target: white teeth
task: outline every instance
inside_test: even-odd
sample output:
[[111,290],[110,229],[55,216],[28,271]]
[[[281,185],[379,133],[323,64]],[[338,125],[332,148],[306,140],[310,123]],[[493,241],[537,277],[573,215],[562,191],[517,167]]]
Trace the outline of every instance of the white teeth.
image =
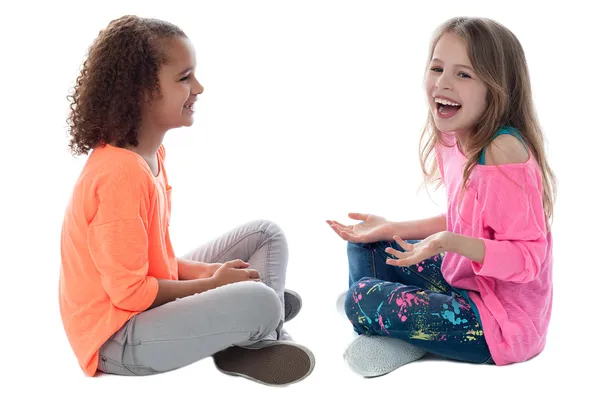
[[460,104],[452,102],[448,100],[439,98],[435,98],[434,101],[437,103],[444,105],[460,106]]

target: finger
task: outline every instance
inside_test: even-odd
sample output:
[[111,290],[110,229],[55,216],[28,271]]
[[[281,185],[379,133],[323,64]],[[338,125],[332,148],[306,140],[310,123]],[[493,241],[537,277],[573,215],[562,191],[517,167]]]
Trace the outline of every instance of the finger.
[[407,257],[400,259],[395,259],[387,258],[386,263],[390,265],[402,267],[406,267],[414,265],[421,261],[417,257],[413,256],[407,256]]
[[335,221],[332,221],[331,225],[332,227],[334,226],[342,230],[349,230],[352,228],[349,226],[347,226]]
[[343,236],[345,240],[353,242],[360,243],[364,244],[370,242],[362,236],[354,233],[344,233],[344,235]]
[[254,269],[246,269],[246,273],[247,272],[250,279],[260,279],[260,275],[258,271]]
[[330,224],[329,226],[337,233],[338,233],[338,235],[341,230],[338,226],[334,224]]
[[341,233],[340,229],[335,226],[334,226],[330,224],[331,229],[338,235],[341,237],[341,236],[340,232]]
[[368,214],[356,213],[350,213],[349,212],[348,217],[355,220],[359,220],[366,221],[369,215]]
[[245,268],[249,266],[249,263],[243,261],[239,259],[238,259],[227,262],[226,261],[227,267],[232,268]]
[[398,236],[394,235],[393,238],[405,251],[412,251],[413,249],[413,244],[406,243],[403,239]]
[[391,247],[387,247],[385,250],[385,252],[396,257],[400,259],[405,258],[410,255],[409,254],[409,253],[397,250]]
[[348,241],[359,243],[364,242],[364,239],[353,233],[345,232],[345,231],[341,233],[341,237]]
[[334,231],[343,239],[347,240],[348,237],[350,233],[348,231],[340,229],[339,227],[335,226],[331,226]]

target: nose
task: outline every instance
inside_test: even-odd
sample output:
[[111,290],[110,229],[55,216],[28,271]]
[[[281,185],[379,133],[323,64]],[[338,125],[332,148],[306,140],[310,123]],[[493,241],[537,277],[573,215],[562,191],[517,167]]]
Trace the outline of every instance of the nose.
[[450,78],[445,71],[439,76],[439,77],[436,82],[436,88],[437,88],[441,90],[448,89],[452,89],[451,85]]
[[192,89],[192,90],[195,95],[199,95],[203,93],[204,89],[204,87],[200,84],[196,78],[194,78],[194,85]]

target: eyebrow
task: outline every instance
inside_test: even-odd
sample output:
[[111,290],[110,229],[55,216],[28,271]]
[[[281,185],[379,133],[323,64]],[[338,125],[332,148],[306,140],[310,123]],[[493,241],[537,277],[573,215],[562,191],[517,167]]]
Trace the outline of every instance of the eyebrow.
[[[457,64],[454,66],[456,66],[474,71],[475,70],[471,67],[466,65],[461,64]],[[433,62],[443,62],[443,61],[437,58],[434,58],[430,61]]]
[[184,75],[192,71],[194,69],[191,67],[189,67],[187,68],[178,74],[178,76]]

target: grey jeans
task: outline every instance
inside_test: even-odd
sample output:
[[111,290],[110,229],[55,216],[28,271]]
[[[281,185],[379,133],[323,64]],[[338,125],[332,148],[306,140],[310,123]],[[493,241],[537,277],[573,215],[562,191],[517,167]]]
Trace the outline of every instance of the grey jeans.
[[237,259],[247,262],[260,273],[262,282],[248,281],[228,285],[167,303],[134,316],[100,348],[98,369],[106,373],[124,375],[146,375],[164,372],[188,365],[233,345],[246,346],[262,340],[275,340],[281,337],[284,315],[284,293],[288,255],[287,241],[281,229],[271,221],[255,221],[240,226],[201,246],[183,257],[197,261],[211,263],[221,263]]

